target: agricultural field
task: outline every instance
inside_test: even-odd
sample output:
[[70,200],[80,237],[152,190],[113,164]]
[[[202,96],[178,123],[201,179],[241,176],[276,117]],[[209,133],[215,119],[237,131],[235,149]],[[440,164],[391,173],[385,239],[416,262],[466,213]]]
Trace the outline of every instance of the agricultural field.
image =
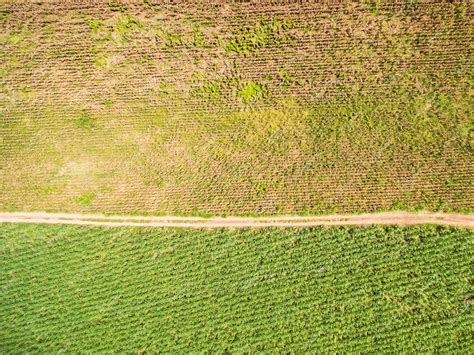
[[[54,1],[19,0],[0,3],[0,211],[43,211],[194,215],[260,215],[348,213],[393,210],[421,210],[471,212],[474,203],[473,134],[474,34],[472,1],[261,1],[257,2],[209,1]],[[349,341],[341,327],[341,334],[324,335],[314,341],[361,345],[355,338]],[[232,330],[210,329],[209,338],[231,339]],[[92,328],[81,318],[72,329],[105,329],[100,318]],[[71,234],[73,239],[85,231],[65,228],[57,232]],[[437,341],[456,342],[440,337],[418,346],[434,347]],[[52,337],[39,342],[38,349],[60,339]],[[397,305],[386,300],[386,312],[395,312]],[[254,335],[264,343],[270,341],[263,331]],[[34,351],[32,340],[24,338],[24,347]],[[96,241],[100,241],[100,230],[90,230]],[[442,305],[429,299],[424,301],[436,308]],[[134,322],[144,317],[138,307]],[[280,338],[283,345],[299,339]],[[100,337],[76,340],[84,344]],[[394,332],[407,331],[390,324]],[[413,334],[424,331],[418,323]],[[177,332],[177,345],[184,340]],[[203,240],[217,241],[208,235]],[[41,338],[39,327],[34,335]]]
[[402,227],[279,229],[206,230],[119,228],[2,224],[0,228],[0,352],[6,353],[111,352],[136,352],[153,351],[181,353],[186,352],[328,352],[451,352],[472,353],[474,349],[473,317],[472,308],[474,303],[472,230],[428,226]]
[[474,17],[473,1],[417,0],[261,0],[0,0],[0,353],[126,352],[287,353],[320,352],[439,352],[474,353],[474,247]]

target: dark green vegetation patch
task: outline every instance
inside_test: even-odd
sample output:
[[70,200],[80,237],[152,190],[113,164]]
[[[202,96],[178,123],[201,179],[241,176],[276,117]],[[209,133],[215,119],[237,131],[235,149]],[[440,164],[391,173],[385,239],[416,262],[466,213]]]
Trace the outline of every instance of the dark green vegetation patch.
[[472,231],[436,227],[396,228],[353,228],[275,229],[231,231],[123,229],[88,228],[69,226],[17,225],[3,224],[0,229],[0,288],[0,352],[119,351],[161,351],[168,352],[201,351],[222,352],[227,351],[352,351],[370,352],[389,351],[473,351],[472,311],[473,289],[472,258]]

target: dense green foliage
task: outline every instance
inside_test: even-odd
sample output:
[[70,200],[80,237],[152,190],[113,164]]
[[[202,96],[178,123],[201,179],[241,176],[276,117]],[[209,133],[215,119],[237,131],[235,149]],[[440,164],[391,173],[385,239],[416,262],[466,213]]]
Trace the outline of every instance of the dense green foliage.
[[0,229],[0,288],[0,352],[119,351],[159,350],[164,352],[203,351],[221,352],[228,351],[395,351],[474,350],[472,323],[472,231],[437,227],[396,228],[392,227],[350,228],[275,229],[224,231],[122,228],[112,229],[69,226],[25,225],[3,224]]

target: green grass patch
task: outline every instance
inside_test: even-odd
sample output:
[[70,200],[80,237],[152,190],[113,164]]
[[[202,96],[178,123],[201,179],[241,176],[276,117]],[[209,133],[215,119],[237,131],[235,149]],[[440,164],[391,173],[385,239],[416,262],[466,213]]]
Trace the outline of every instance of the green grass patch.
[[184,42],[183,35],[176,31],[168,29],[162,29],[158,31],[158,35],[161,39],[166,47],[172,47],[170,48],[182,46]]
[[192,96],[204,97],[213,100],[211,99],[216,99],[220,97],[222,93],[220,85],[220,83],[211,81],[208,81],[199,87],[193,90],[191,93]]
[[93,116],[88,112],[86,111],[82,111],[84,112],[81,112],[78,119],[77,120],[77,125],[81,128],[93,128],[95,125],[95,120]]
[[473,289],[471,264],[472,234],[469,230],[432,227],[394,228],[396,227],[229,230],[206,231],[202,230],[119,228],[114,229],[66,226],[1,224],[0,228],[1,274],[0,341],[4,352],[196,352],[420,352],[469,352],[473,347],[471,323]]
[[242,99],[245,104],[249,104],[250,103],[258,100],[258,99],[266,97],[268,94],[268,89],[260,83],[254,82],[248,82],[246,83],[242,83],[240,88],[238,92],[238,96]]
[[81,206],[90,206],[96,196],[97,195],[93,192],[87,192],[82,194],[74,200],[75,203]]
[[136,33],[140,32],[144,26],[143,22],[136,17],[130,14],[120,14],[116,19],[105,22],[94,18],[89,19],[88,23],[95,45],[94,52],[102,50],[105,48],[113,48],[117,46],[123,46],[134,39]]
[[119,15],[116,25],[115,30],[119,41],[128,42],[131,38],[134,31],[142,28],[144,24],[132,15],[128,14],[126,15]]
[[103,21],[95,19],[90,19],[89,22],[89,26],[93,34],[97,35],[101,30],[104,26]]
[[252,26],[246,27],[241,27],[236,30],[231,38],[226,42],[224,48],[227,53],[248,54],[268,45],[273,44],[288,38],[287,31],[293,27],[293,23],[289,20],[280,20],[276,18],[266,19],[262,18]]

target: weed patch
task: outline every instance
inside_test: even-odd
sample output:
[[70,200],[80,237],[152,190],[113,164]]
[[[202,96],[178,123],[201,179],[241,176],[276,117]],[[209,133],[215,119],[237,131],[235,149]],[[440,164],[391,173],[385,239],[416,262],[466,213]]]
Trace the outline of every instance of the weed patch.
[[84,193],[75,199],[74,202],[79,205],[82,206],[87,207],[85,206],[90,206],[94,200],[96,196],[97,195],[93,192],[87,192],[85,193]]
[[233,37],[228,41],[226,43],[224,48],[226,52],[233,52],[239,54],[248,54],[268,45],[276,43],[280,41],[287,40],[291,37],[286,32],[293,27],[292,21],[284,21],[273,18],[267,20],[262,18],[253,26],[240,28],[235,32]]
[[268,91],[266,87],[259,83],[255,82],[249,82],[247,83],[242,83],[240,88],[238,92],[238,95],[243,101],[246,104],[257,101],[257,100],[265,97],[268,95]]
[[94,127],[95,125],[95,120],[89,112],[85,111],[83,111],[77,120],[77,125],[81,128],[87,128],[89,129]]

